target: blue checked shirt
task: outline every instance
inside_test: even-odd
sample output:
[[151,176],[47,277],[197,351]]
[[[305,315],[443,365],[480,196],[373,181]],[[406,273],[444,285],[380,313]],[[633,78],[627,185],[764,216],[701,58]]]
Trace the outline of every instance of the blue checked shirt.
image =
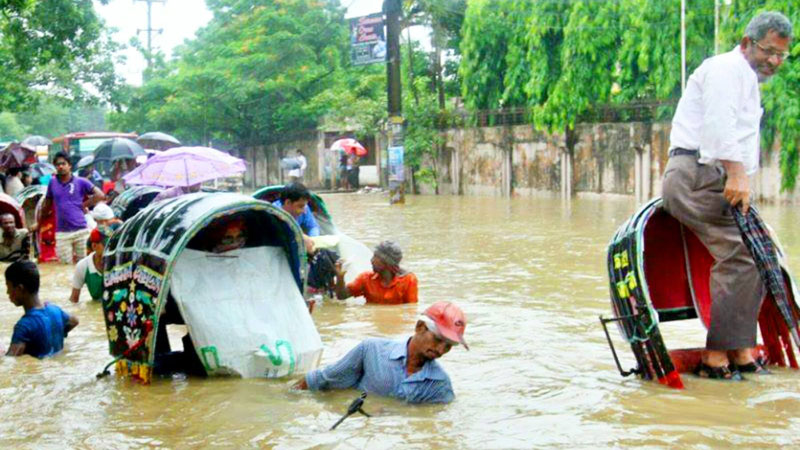
[[410,376],[406,375],[407,353],[407,339],[398,341],[374,338],[363,341],[333,365],[306,374],[306,382],[310,390],[320,390],[353,388],[375,394],[399,398],[411,403],[449,403],[455,398],[449,377],[435,360],[426,362],[420,370]]

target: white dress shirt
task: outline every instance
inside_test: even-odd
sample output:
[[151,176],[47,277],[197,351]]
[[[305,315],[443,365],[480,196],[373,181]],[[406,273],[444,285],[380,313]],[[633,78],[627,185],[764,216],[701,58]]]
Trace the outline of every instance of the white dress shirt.
[[700,151],[699,163],[712,164],[719,160],[737,161],[743,163],[747,175],[752,175],[759,168],[759,125],[763,110],[760,105],[760,93],[757,75],[742,54],[738,46],[731,51],[706,59],[689,78],[685,91],[679,102],[673,119],[670,137],[670,148],[681,148]]
[[302,178],[307,167],[307,159],[302,155],[298,155],[296,159],[300,162],[300,168],[293,169],[288,172],[288,176],[293,177]]

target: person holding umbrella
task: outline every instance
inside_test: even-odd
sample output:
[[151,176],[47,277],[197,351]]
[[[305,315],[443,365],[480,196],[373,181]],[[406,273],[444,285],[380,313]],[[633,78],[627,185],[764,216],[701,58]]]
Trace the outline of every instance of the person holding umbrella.
[[340,174],[343,186],[347,189],[354,188],[358,189],[359,185],[359,167],[358,163],[360,158],[367,155],[368,151],[361,143],[354,139],[350,138],[344,138],[333,142],[331,146],[331,151],[342,152],[340,159]]
[[79,160],[77,164],[77,168],[79,172],[79,175],[88,179],[96,186],[102,189],[103,179],[102,175],[95,169],[94,159],[94,155],[88,155],[83,157]]
[[105,199],[103,192],[86,179],[72,174],[72,167],[68,154],[59,151],[54,158],[54,163],[56,167],[56,177],[52,178],[48,186],[42,214],[49,215],[55,210],[56,216],[56,252],[61,263],[70,264],[74,263],[73,254],[80,259],[86,256],[86,247],[85,243],[90,233],[84,214],[88,207]]
[[136,157],[146,157],[148,153],[136,142],[126,138],[114,138],[105,141],[98,146],[94,152],[94,163],[96,164],[102,161],[113,164],[111,179],[114,184],[114,192],[119,193],[125,189],[126,185],[123,180],[123,176],[132,171],[136,166]]

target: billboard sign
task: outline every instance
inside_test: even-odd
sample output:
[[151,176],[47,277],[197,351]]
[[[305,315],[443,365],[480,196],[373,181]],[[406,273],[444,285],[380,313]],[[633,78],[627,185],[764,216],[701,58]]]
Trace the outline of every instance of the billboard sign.
[[383,13],[376,13],[366,16],[358,17],[350,19],[351,44],[351,57],[353,65],[360,65],[385,62],[387,49],[384,28]]

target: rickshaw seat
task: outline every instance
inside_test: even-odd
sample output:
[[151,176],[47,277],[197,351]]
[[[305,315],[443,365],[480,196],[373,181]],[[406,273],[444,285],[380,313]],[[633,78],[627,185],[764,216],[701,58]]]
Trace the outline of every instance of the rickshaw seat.
[[660,207],[650,218],[645,229],[644,238],[644,260],[645,272],[652,303],[659,315],[659,320],[664,322],[668,321],[689,319],[698,317],[698,311],[704,325],[708,326],[710,315],[710,295],[709,276],[714,259],[699,240],[687,227],[682,227],[680,223]]

